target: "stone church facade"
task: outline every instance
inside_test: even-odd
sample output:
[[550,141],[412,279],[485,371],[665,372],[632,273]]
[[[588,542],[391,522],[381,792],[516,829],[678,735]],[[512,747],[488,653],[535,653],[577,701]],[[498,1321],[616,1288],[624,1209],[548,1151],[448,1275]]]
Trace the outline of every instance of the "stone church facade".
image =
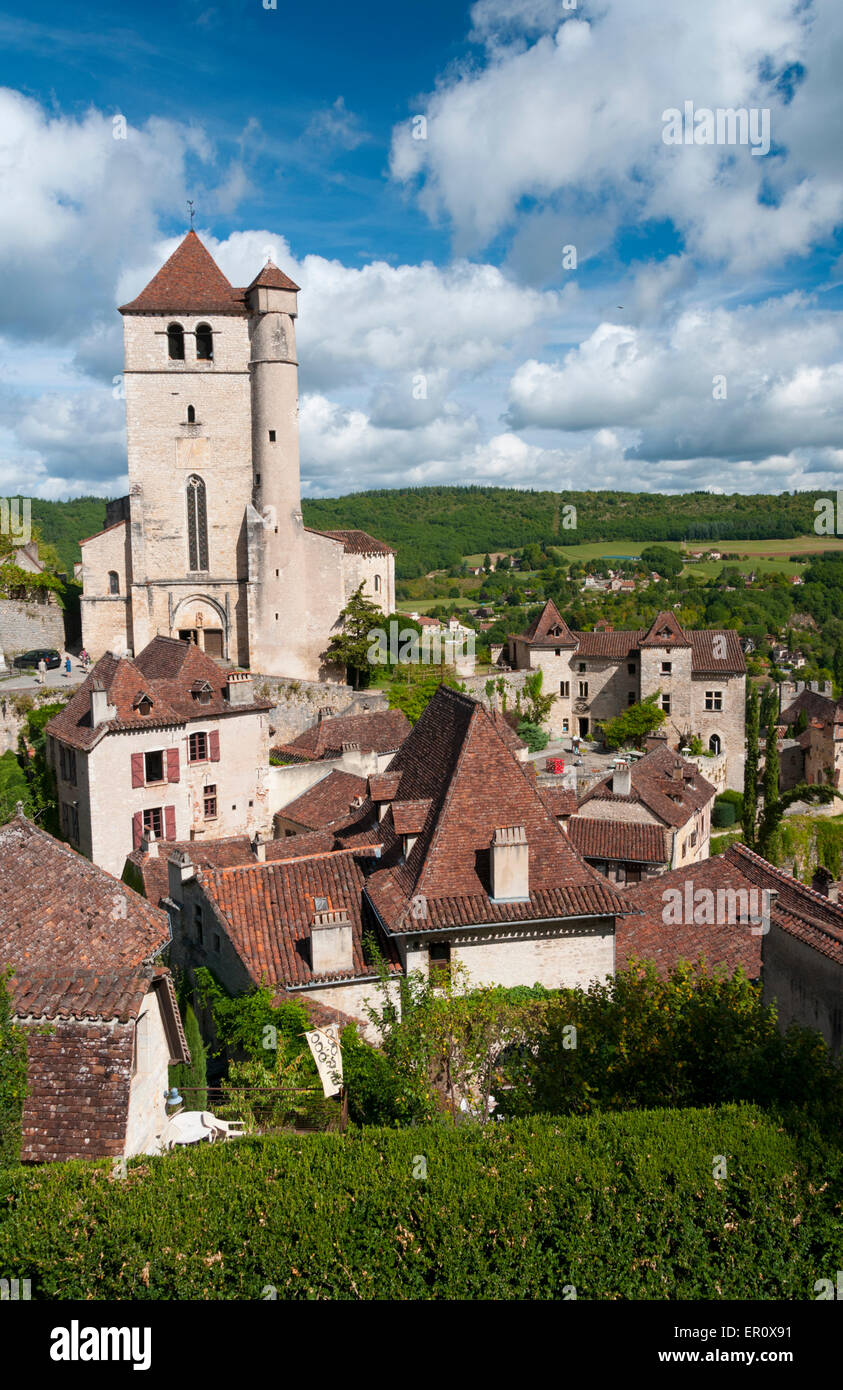
[[394,554],[390,547],[359,530],[320,532],[304,526],[301,508],[298,432],[298,371],[295,337],[298,286],[269,261],[247,289],[232,287],[192,229],[142,293],[123,307],[129,496],[109,505],[106,529],[82,543],[82,643],[92,656],[140,652],[156,635],[192,640],[210,656],[266,674],[317,680],[333,675],[321,659],[344,604],[361,582],[366,596],[388,613],[394,610]]
[[507,650],[508,662],[513,669],[542,669],[544,692],[556,697],[547,723],[553,736],[595,737],[599,725],[634,704],[655,694],[666,718],[662,728],[672,748],[681,746],[697,734],[708,752],[725,756],[727,786],[742,791],[745,759],[745,661],[737,634],[730,630],[684,630],[670,610],[658,614],[648,630],[616,631],[605,624],[590,632],[571,631],[553,602],[549,601],[526,634],[509,637]]

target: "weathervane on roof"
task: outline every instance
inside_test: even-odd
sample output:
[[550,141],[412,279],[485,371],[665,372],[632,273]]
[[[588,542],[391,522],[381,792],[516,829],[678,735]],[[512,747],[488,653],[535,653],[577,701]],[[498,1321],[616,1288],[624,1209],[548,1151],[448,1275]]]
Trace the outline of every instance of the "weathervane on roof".
[[187,200],[187,203],[190,210],[190,229],[193,230],[195,213],[193,200]]

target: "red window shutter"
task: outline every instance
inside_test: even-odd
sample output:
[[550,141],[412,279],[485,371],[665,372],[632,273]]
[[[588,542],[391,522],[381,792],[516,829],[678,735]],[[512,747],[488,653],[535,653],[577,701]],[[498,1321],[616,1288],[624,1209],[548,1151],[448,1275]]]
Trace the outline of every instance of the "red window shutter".
[[165,838],[170,841],[175,840],[176,836],[175,813],[175,809],[174,805],[164,806],[164,818]]
[[167,781],[170,783],[178,783],[180,779],[180,765],[179,752],[177,748],[166,749],[166,769]]
[[208,735],[209,753],[209,760],[215,762],[220,761],[220,743],[218,730],[211,730]]
[[143,818],[141,812],[137,812],[132,816],[133,836],[133,848],[137,850],[140,846],[143,833]]
[[142,753],[133,753],[131,756],[131,776],[133,788],[143,787],[145,783],[144,770],[144,758]]

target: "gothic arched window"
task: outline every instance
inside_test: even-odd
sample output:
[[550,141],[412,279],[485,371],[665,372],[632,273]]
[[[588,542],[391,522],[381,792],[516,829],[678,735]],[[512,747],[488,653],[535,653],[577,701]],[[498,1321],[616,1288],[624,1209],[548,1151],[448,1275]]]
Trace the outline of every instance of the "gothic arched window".
[[379,575],[374,575],[374,589],[376,593],[380,592],[381,586],[381,580]]
[[182,325],[175,323],[171,323],[167,329],[168,348],[169,358],[175,360],[184,360],[185,355],[184,342],[184,331]]
[[119,594],[120,590],[118,573],[114,571],[109,571],[108,575],[109,585],[109,594],[114,595]]
[[213,333],[210,325],[206,323],[198,324],[195,332],[196,346],[196,356],[198,360],[213,360]]
[[207,514],[206,505],[206,491],[204,481],[194,474],[187,481],[187,512],[189,567],[192,572],[207,571],[208,566]]
[[709,750],[716,755],[721,752],[721,740],[718,734],[711,734],[709,741]]

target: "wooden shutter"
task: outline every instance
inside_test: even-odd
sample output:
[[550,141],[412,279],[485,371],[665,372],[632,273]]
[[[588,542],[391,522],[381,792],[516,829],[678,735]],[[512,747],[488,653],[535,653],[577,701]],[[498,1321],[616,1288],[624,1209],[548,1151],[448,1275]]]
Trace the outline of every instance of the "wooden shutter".
[[220,761],[220,742],[218,730],[211,730],[208,735],[209,755],[210,761],[216,762]]
[[174,805],[164,806],[164,821],[165,839],[170,841],[175,840],[176,836],[175,815],[175,809]]
[[143,833],[143,818],[141,812],[137,812],[132,816],[133,836],[133,848],[137,850],[140,846]]
[[179,752],[177,748],[171,748],[166,750],[166,775],[168,783],[178,783],[180,779],[180,765]]
[[131,756],[131,780],[133,788],[142,787],[145,785],[144,769],[144,758],[142,753],[133,753]]

